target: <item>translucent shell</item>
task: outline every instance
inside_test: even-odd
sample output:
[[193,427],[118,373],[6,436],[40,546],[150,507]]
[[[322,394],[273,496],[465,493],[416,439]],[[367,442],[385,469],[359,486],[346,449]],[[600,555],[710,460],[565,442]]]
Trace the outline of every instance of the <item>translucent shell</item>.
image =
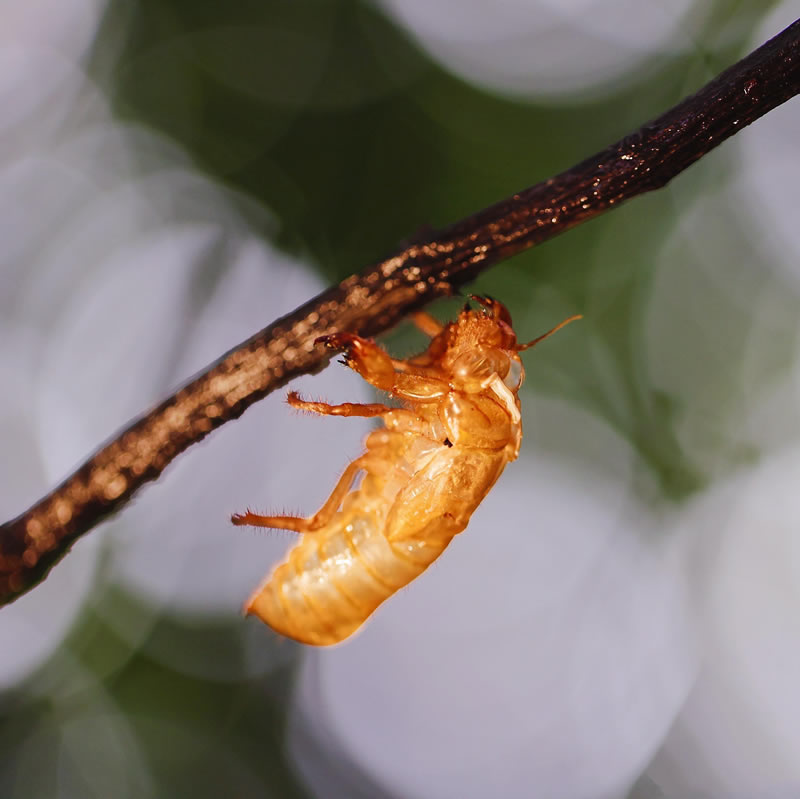
[[245,609],[284,636],[312,645],[334,645],[354,633],[381,603],[421,574],[467,525],[472,514],[499,477],[507,463],[518,457],[522,434],[518,393],[525,375],[518,353],[578,317],[573,317],[527,345],[518,345],[507,308],[490,298],[474,297],[481,309],[465,308],[455,321],[443,326],[427,313],[417,313],[412,319],[432,340],[425,352],[405,360],[394,360],[373,341],[345,333],[324,337],[318,342],[345,353],[345,362],[366,380],[395,398],[402,406],[347,403],[339,405],[305,401],[292,392],[288,402],[296,408],[327,415],[380,417],[385,426],[368,435],[364,453],[349,465],[323,507],[313,517],[261,516],[248,512],[232,516],[233,523],[294,530],[303,536],[248,600]]

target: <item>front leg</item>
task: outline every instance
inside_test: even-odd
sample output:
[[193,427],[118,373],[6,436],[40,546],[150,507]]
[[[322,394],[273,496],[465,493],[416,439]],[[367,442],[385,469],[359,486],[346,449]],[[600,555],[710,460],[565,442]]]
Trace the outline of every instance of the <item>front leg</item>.
[[351,417],[363,417],[368,418],[385,415],[397,410],[386,405],[378,403],[344,403],[333,405],[323,402],[303,400],[297,392],[290,392],[287,397],[287,403],[293,408],[323,415],[327,415]]
[[360,337],[354,334],[342,332],[323,336],[316,339],[315,343],[322,344],[331,349],[345,351],[344,361],[346,365],[358,372],[365,380],[381,390],[390,391],[395,381],[395,368],[389,355],[372,340]]
[[374,386],[399,398],[415,402],[425,402],[436,401],[448,393],[449,387],[446,381],[426,375],[415,373],[415,367],[405,370],[411,364],[393,361],[388,354],[373,341],[348,333],[336,333],[318,338],[315,343],[321,343],[330,348],[345,351],[345,364],[358,372],[365,380]]

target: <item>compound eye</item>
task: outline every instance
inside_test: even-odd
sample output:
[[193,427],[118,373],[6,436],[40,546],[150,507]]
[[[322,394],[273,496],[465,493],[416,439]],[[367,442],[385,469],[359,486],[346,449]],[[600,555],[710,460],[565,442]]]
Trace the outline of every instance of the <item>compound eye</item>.
[[512,390],[516,390],[520,388],[523,374],[521,361],[517,358],[512,358],[508,372],[503,381],[508,388]]

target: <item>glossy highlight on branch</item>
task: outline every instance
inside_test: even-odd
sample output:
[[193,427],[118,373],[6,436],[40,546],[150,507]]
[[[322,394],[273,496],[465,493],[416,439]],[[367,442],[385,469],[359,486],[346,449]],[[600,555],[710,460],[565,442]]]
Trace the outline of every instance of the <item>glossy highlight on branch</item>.
[[211,430],[241,415],[249,406],[297,376],[321,370],[330,356],[313,345],[316,337],[347,331],[366,337],[376,336],[434,299],[451,293],[492,265],[597,216],[638,195],[659,188],[732,135],[800,92],[800,24],[799,20],[671,110],[578,165],[404,248],[398,253],[331,288],[230,351],[171,396],[118,433],[48,495],[14,519],[0,526],[0,604],[6,604],[38,583],[81,535],[121,508],[145,482],[155,479],[179,453],[206,436]]

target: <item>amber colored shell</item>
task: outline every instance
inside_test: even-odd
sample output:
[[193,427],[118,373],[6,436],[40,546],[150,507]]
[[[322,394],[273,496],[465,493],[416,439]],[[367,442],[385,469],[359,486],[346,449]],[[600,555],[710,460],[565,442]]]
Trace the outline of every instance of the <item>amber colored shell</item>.
[[[248,513],[233,516],[233,523],[292,529],[303,536],[251,597],[245,608],[279,633],[307,644],[328,645],[340,642],[355,632],[381,603],[418,576],[442,553],[454,536],[466,527],[472,514],[508,464],[518,456],[522,434],[518,393],[525,375],[517,352],[531,345],[518,345],[507,309],[494,300],[476,297],[481,309],[465,308],[454,322],[443,326],[426,314],[417,314],[413,321],[433,338],[426,352],[404,361],[393,360],[373,341],[342,333],[322,338],[321,343],[345,351],[346,362],[372,384],[401,401],[401,408],[375,404],[330,405],[302,400],[290,393],[288,403],[297,408],[330,415],[380,416],[385,425],[367,436],[365,452],[350,464],[326,504],[309,519]],[[359,473],[363,477],[355,490],[351,486]]]

